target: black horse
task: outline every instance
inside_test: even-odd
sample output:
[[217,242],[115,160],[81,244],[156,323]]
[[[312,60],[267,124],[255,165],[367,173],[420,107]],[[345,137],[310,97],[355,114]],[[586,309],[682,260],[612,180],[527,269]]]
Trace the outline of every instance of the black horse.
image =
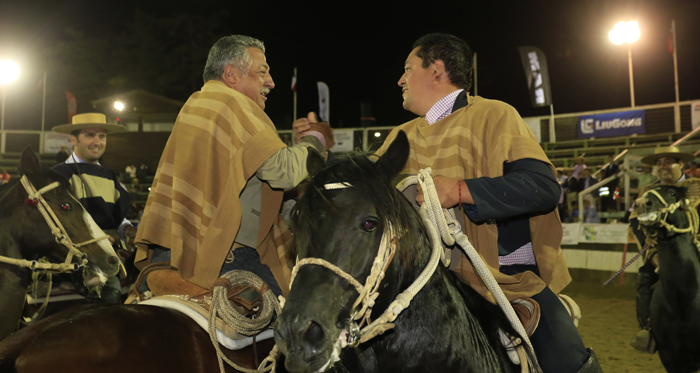
[[667,371],[673,373],[695,372],[700,370],[700,306],[700,255],[697,238],[698,229],[697,212],[693,206],[689,206],[686,197],[686,189],[673,186],[659,186],[646,193],[635,202],[640,224],[651,235],[656,235],[659,279],[652,296],[650,324],[652,337],[654,338],[662,362]]
[[[358,294],[350,279],[341,277],[327,266],[306,265],[299,268],[282,312],[275,326],[275,339],[280,350],[286,357],[285,367],[291,372],[314,372],[328,370],[359,372],[520,372],[520,367],[513,364],[499,341],[499,328],[513,336],[517,335],[499,308],[490,303],[441,264],[424,287],[394,322],[395,327],[384,334],[352,348],[343,349],[342,341],[348,337],[347,325]],[[362,284],[368,276],[384,233],[391,224],[398,238],[397,249],[379,286],[379,294],[370,317],[374,321],[399,294],[411,285],[426,265],[431,253],[431,246],[419,215],[405,197],[390,182],[403,168],[410,152],[406,134],[400,133],[385,154],[374,163],[364,153],[335,158],[324,170],[321,158],[310,157],[307,166],[313,178],[297,205],[293,224],[299,259],[318,258],[330,263]],[[329,189],[328,184],[348,186],[342,189]]]
[[[61,263],[66,259],[69,249],[58,241],[39,209],[39,199],[28,198],[28,193],[19,178],[0,186],[0,256],[12,260],[16,259],[35,260],[45,256],[53,263]],[[77,200],[69,192],[68,180],[48,169],[43,169],[31,149],[27,148],[22,154],[19,165],[20,174],[37,190],[57,182],[56,186],[41,195],[60,222],[71,241],[78,244],[104,236],[104,234]],[[16,329],[23,309],[25,295],[31,276],[31,269],[0,262],[0,342]],[[114,276],[119,270],[119,261],[108,240],[104,239],[82,246],[78,249],[87,256],[87,265],[82,268],[83,279],[88,288],[98,291],[108,276]],[[80,266],[83,258],[76,255],[72,261]]]

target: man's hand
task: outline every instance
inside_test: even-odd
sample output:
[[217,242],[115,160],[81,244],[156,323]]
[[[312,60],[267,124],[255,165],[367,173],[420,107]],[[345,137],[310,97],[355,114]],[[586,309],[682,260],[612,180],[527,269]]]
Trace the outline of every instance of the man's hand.
[[302,135],[308,135],[308,132],[312,131],[316,131],[322,134],[325,140],[325,150],[328,151],[334,144],[334,139],[333,132],[329,124],[325,122],[320,122],[316,123],[309,123],[309,130],[305,131]]
[[[438,197],[443,208],[452,208],[460,203],[460,183],[461,185],[461,191],[462,203],[473,203],[473,199],[465,183],[461,179],[459,180],[452,179],[440,176],[434,176],[433,179]],[[417,189],[418,193],[415,201],[421,206],[425,198],[421,189],[420,185],[417,185]]]
[[318,121],[315,112],[311,112],[307,114],[307,118],[301,118],[294,121],[292,126],[293,128],[293,132],[295,140],[295,143],[299,143],[304,134],[302,133],[310,129],[310,124]]

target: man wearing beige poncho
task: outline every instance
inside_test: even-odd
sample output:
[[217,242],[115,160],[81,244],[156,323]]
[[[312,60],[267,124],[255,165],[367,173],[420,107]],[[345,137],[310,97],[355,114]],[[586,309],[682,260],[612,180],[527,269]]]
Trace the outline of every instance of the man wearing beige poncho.
[[306,159],[311,147],[322,153],[333,145],[332,133],[327,123],[316,123],[299,144],[288,148],[279,138],[274,125],[263,111],[267,95],[274,86],[262,41],[245,36],[235,35],[219,39],[210,51],[204,72],[204,87],[190,97],[179,114],[161,159],[139,228],[136,240],[139,247],[135,261],[139,265],[155,262],[170,261],[184,279],[207,290],[221,274],[234,269],[249,270],[262,278],[277,296],[288,292],[293,260],[287,251],[291,237],[279,214],[284,190],[292,189],[307,176]]
[[[556,207],[560,194],[560,188],[555,178],[555,170],[527,126],[513,107],[501,102],[467,95],[471,81],[471,51],[463,40],[447,34],[431,34],[417,40],[405,63],[405,71],[398,83],[402,90],[405,108],[419,117],[394,129],[377,153],[383,154],[401,129],[407,133],[411,146],[409,159],[403,173],[416,174],[418,170],[431,166],[442,207],[449,208],[461,205],[465,211],[461,214],[464,231],[487,264],[509,299],[533,298],[540,304],[542,316],[531,340],[543,372],[569,373],[580,372],[597,372],[599,368],[595,355],[587,351],[568,313],[555,295],[571,281],[560,247],[562,229]],[[494,300],[466,257],[453,258],[452,268],[470,285],[488,299]],[[422,204],[423,196],[420,190],[415,201]]]

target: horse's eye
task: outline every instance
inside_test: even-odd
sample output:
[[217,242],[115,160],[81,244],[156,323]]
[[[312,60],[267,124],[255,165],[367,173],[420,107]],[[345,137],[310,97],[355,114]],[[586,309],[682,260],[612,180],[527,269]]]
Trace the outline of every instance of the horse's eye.
[[66,211],[70,211],[72,210],[72,206],[69,204],[67,203],[65,203],[60,206],[61,210]]
[[374,230],[375,228],[376,230],[377,222],[369,220],[362,222],[362,229],[369,232]]

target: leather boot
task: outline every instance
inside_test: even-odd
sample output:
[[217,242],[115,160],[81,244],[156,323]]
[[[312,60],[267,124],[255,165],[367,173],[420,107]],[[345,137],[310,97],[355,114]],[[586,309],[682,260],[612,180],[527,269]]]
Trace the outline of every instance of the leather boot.
[[577,373],[602,373],[603,371],[592,348],[586,348],[590,353],[589,357],[581,368]]

